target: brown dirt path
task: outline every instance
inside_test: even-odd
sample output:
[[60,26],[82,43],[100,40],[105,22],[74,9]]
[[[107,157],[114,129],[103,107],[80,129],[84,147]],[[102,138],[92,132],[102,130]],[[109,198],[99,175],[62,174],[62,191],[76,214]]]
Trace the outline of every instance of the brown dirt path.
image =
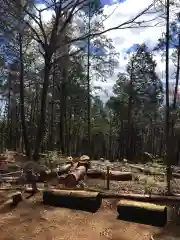
[[81,211],[62,208],[57,208],[45,206],[38,202],[38,198],[37,196],[19,204],[16,208],[12,209],[8,207],[2,208],[0,211],[0,239],[3,240],[75,240],[101,240],[105,239],[118,240],[149,240],[152,233],[158,233],[160,230],[154,227],[121,221],[117,220],[116,205],[117,200],[113,200],[103,201],[101,208],[95,213],[90,213]]

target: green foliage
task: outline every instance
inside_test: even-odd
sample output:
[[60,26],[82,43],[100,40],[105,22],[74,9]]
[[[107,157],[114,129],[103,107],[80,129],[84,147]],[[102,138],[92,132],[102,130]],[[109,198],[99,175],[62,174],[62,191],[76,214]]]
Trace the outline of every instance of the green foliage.
[[59,162],[60,164],[60,156],[58,152],[56,151],[49,151],[45,153],[45,157],[44,157],[43,161],[46,167],[47,166],[51,171]]
[[163,99],[163,90],[162,83],[158,77],[155,71],[156,64],[151,53],[148,50],[145,44],[144,44],[139,47],[136,53],[134,53],[129,62],[127,66],[127,73],[119,73],[116,83],[113,88],[113,91],[116,97],[111,97],[107,104],[111,108],[115,114],[122,113],[122,111],[126,120],[127,115],[124,113],[127,111],[129,98],[130,96],[132,97],[133,105],[134,118],[136,118],[138,122],[140,118],[146,119],[150,119],[154,118],[154,115],[157,115],[157,112],[162,103]]

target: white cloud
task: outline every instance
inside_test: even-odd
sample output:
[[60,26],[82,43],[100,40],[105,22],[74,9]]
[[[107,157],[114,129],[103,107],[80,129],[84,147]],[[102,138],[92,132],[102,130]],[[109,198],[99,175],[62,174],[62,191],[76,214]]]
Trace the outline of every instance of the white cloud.
[[[156,45],[158,40],[162,35],[163,32],[165,32],[165,25],[161,23],[161,27],[155,27],[135,29],[127,29],[111,31],[105,34],[112,39],[117,52],[120,53],[119,63],[119,67],[116,71],[123,71],[125,70],[128,59],[124,60],[126,50],[134,44],[138,44],[145,43],[148,47],[152,48]],[[106,29],[114,27],[130,19],[135,16],[153,2],[150,0],[140,0],[136,1],[132,0],[126,0],[125,2],[116,4],[109,6],[106,5],[104,8],[104,14],[110,15],[114,10],[116,8],[115,12],[107,19],[104,23]],[[154,57],[157,63],[156,71],[161,79],[163,74],[163,81],[165,81],[165,61],[162,61],[161,55],[157,53]],[[116,80],[116,75],[108,80],[108,88],[104,82],[100,85],[105,88],[110,96],[112,92],[112,87]],[[158,13],[154,13],[150,14],[145,14],[139,19],[144,20],[148,20],[154,18],[160,14]],[[170,82],[175,82],[174,78],[172,76],[175,70],[175,67],[170,59],[170,78],[171,76]],[[160,21],[165,21],[161,18],[159,18],[154,20],[151,24],[153,26]],[[104,93],[101,93],[102,97],[107,99]],[[171,13],[171,19],[173,16],[171,11]],[[177,11],[177,8],[172,9]]]

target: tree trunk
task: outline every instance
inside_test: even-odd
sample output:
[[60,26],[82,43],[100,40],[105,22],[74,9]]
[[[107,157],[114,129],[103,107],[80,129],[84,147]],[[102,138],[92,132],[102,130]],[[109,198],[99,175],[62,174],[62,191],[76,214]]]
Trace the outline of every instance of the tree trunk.
[[167,12],[166,15],[166,113],[165,128],[166,146],[166,155],[167,173],[167,184],[168,194],[172,193],[171,192],[171,188],[170,184],[171,178],[171,166],[169,150],[169,132],[170,128],[169,119],[170,114],[169,103],[169,0],[167,0],[166,5]]
[[40,149],[44,135],[45,129],[46,114],[47,102],[47,97],[49,82],[49,76],[51,68],[51,59],[46,53],[45,60],[44,78],[42,93],[41,94],[41,102],[40,115],[38,123],[36,138],[34,154],[34,160],[37,160],[39,156]]
[[132,131],[132,99],[133,101],[132,97],[133,81],[133,61],[132,64],[131,69],[130,84],[130,91],[128,103],[128,132],[127,139],[126,154],[126,159],[131,160],[130,157],[131,159],[131,147]]
[[24,102],[24,67],[23,56],[22,41],[23,43],[22,35],[23,34],[19,33],[19,41],[20,53],[19,51],[20,57],[20,104],[21,122],[22,126],[23,136],[25,147],[26,154],[29,159],[31,159],[31,151],[29,142],[28,137],[27,128],[25,119]]
[[[178,50],[177,60],[177,64],[176,77],[175,90],[174,94],[173,107],[173,111],[177,110],[176,109],[177,96],[178,90],[179,81],[180,65],[180,32],[179,34]],[[178,138],[178,146],[176,156],[176,165],[179,161],[179,156],[180,158],[179,153],[180,141]],[[172,122],[172,137],[174,134],[174,119]],[[173,147],[172,145],[172,149],[173,151]]]

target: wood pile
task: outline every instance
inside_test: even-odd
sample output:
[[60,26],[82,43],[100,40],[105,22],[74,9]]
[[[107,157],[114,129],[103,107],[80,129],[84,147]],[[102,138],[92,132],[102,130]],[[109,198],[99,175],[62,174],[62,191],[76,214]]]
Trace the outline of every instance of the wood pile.
[[68,187],[74,187],[78,185],[79,181],[84,180],[84,178],[86,174],[86,170],[85,166],[80,166],[78,167],[73,171],[68,174],[65,179],[64,184]]
[[[27,178],[26,174],[30,171],[32,172],[32,176],[34,176],[33,181],[40,182],[45,182],[50,181],[54,179],[58,179],[56,185],[58,182],[65,185],[67,187],[74,187],[78,185],[80,181],[84,181],[86,175],[91,178],[107,179],[107,172],[103,170],[94,169],[90,169],[90,159],[88,155],[83,155],[78,159],[74,160],[71,156],[66,158],[66,164],[62,165],[57,168],[51,170],[46,168],[38,163],[33,161],[25,161],[22,166],[23,172],[23,178],[20,170],[16,175],[8,173],[8,175],[1,175],[0,181],[3,182],[25,184]],[[123,172],[110,170],[109,175],[109,180],[122,181],[127,181],[132,180],[132,172]],[[22,154],[14,151],[6,151],[4,155],[0,157],[5,161],[4,159],[14,161],[17,156],[21,158]],[[18,177],[20,178],[18,182]],[[24,179],[24,181],[21,180]]]
[[90,160],[89,156],[85,155],[84,155],[80,157],[79,161],[74,163],[70,169],[70,171],[65,174],[60,176],[59,179],[59,183],[63,184],[67,187],[74,187],[78,185],[80,181],[84,180],[85,177],[87,173],[87,171],[90,165]]

